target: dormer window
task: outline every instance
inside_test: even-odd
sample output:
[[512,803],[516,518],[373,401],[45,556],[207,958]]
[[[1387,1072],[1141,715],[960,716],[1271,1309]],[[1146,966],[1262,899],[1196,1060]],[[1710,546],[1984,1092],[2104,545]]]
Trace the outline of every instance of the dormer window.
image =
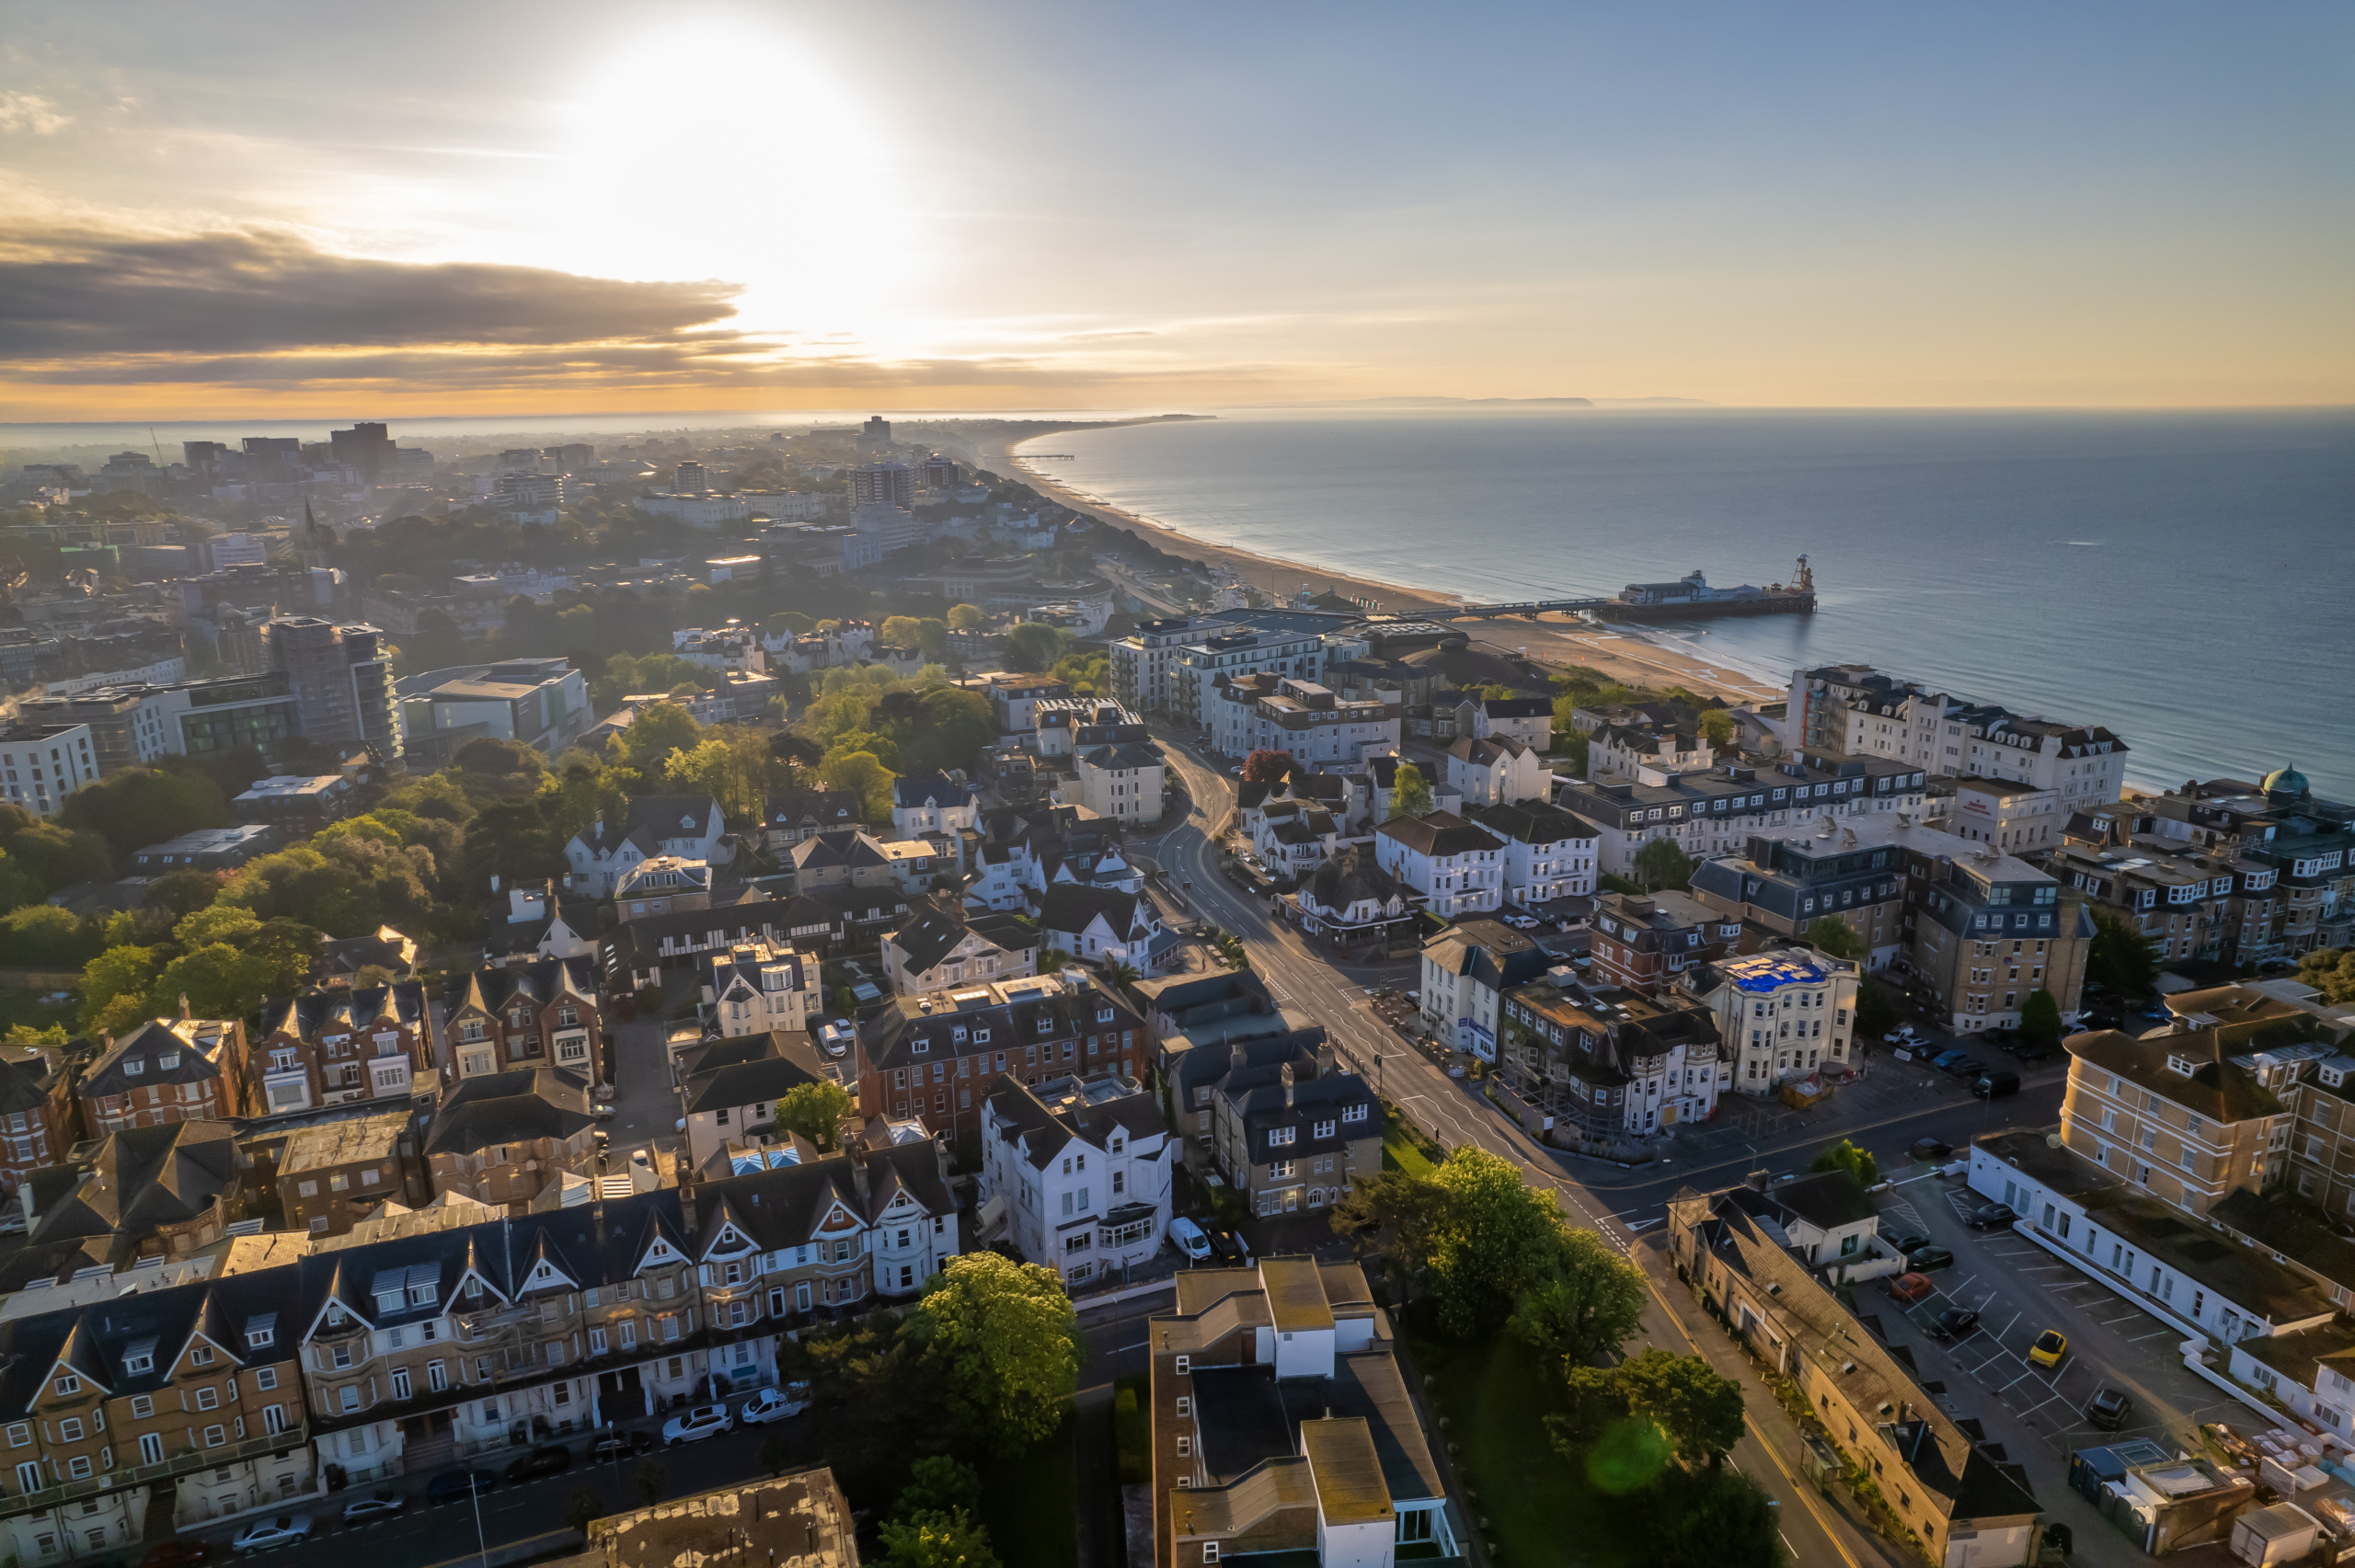
[[412,1306],[432,1305],[438,1300],[438,1284],[431,1282],[409,1285],[408,1291],[408,1304]]
[[158,1059],[159,1070],[170,1070],[178,1068],[180,1060],[179,1053],[174,1052],[163,1054]]
[[274,1344],[274,1328],[257,1327],[249,1330],[247,1337],[250,1348],[264,1349],[271,1347]]
[[2186,1077],[2191,1077],[2197,1069],[2195,1065],[2188,1058],[2171,1054],[2167,1059],[2166,1064],[2169,1070]]
[[144,1076],[144,1061],[137,1059],[126,1059],[122,1064],[122,1070],[125,1076],[132,1077]]
[[122,1369],[127,1374],[145,1374],[153,1371],[155,1341],[150,1340],[142,1342],[128,1348],[123,1356]]

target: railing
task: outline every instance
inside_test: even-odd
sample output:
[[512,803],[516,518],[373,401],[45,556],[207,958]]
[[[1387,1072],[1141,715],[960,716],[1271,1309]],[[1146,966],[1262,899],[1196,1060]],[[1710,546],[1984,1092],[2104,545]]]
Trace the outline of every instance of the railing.
[[56,1506],[73,1500],[205,1469],[212,1469],[302,1447],[309,1441],[307,1425],[283,1432],[244,1439],[219,1447],[190,1449],[159,1462],[107,1471],[89,1478],[69,1481],[5,1501],[6,1512],[16,1513]]

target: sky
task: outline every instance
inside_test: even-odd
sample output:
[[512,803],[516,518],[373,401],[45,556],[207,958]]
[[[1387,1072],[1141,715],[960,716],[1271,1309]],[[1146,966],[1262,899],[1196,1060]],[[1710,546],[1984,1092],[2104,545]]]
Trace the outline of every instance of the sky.
[[2355,403],[2355,9],[2343,5],[1605,6],[727,4],[155,4],[0,0],[0,421],[812,408],[1194,408],[1396,396],[1682,398],[1773,406],[2217,406]]

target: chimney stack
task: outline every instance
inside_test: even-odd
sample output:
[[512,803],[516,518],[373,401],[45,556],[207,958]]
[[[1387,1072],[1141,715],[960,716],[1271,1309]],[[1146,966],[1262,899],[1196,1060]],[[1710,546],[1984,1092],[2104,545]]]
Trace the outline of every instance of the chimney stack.
[[1751,1172],[1746,1178],[1746,1185],[1757,1191],[1763,1192],[1768,1188],[1771,1174],[1763,1170]]

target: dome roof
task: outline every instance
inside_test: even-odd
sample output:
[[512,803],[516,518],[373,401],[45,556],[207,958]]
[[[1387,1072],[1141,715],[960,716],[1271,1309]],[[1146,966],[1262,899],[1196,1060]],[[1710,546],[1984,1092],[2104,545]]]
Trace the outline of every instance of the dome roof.
[[2268,775],[2262,783],[2262,790],[2269,795],[2280,794],[2296,795],[2303,795],[2310,793],[2309,780],[2292,767],[2284,767]]

